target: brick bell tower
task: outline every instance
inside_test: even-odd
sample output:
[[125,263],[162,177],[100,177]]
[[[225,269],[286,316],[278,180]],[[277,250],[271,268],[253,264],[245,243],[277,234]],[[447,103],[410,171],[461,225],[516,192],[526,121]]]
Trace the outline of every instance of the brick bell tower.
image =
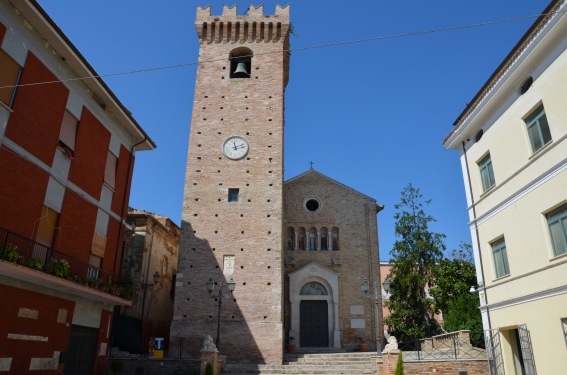
[[[283,206],[283,155],[284,95],[289,69],[289,7],[276,6],[275,15],[264,15],[262,6],[249,8],[243,16],[237,15],[237,8],[224,6],[222,16],[213,16],[209,7],[197,7],[196,25],[200,46],[186,173],[179,261],[175,294],[175,308],[171,331],[171,347],[180,346],[198,359],[205,335],[217,337],[218,289],[222,281],[223,292],[227,293],[227,282],[234,279],[235,289],[231,297],[222,300],[220,320],[220,353],[228,356],[229,362],[281,363],[284,339],[282,316],[283,306],[282,240]],[[209,295],[206,283],[210,278],[215,282],[214,299]]]

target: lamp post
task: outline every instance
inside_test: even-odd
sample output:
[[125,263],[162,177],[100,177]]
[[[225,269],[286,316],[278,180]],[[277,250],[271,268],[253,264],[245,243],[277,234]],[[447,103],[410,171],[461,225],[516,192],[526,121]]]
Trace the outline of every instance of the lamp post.
[[232,278],[227,282],[227,286],[228,292],[223,294],[222,282],[219,283],[218,293],[214,291],[215,287],[215,282],[210,277],[206,284],[207,289],[211,298],[216,298],[218,302],[217,328],[216,340],[216,344],[217,350],[220,350],[220,318],[222,303],[222,299],[227,299],[231,297],[235,288],[236,284]]
[[[376,282],[374,282],[374,295],[370,295],[370,283],[367,278],[363,278],[361,284],[361,289],[367,297],[376,300],[377,320],[377,342],[376,344],[377,354],[380,354],[382,350],[382,336],[383,326],[380,326],[380,319],[382,308],[381,302],[382,298],[381,291],[379,291],[378,286]],[[385,292],[388,293],[390,289],[391,281],[386,278],[382,284]]]

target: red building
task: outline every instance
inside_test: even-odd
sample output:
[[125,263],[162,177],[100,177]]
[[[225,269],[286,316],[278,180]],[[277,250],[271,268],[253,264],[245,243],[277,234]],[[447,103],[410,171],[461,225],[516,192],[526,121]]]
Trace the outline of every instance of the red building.
[[113,307],[130,305],[127,286],[118,282],[135,151],[155,149],[154,143],[100,78],[74,80],[78,77],[97,77],[96,72],[38,4],[32,0],[22,0],[16,2],[0,1],[0,301],[0,371],[18,375],[39,370],[46,374],[105,374]]

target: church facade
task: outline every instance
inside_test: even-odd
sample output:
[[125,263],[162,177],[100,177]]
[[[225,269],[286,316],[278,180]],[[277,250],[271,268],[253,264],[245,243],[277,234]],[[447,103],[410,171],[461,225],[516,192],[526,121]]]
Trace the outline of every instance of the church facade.
[[[188,153],[174,313],[171,329],[171,343],[182,347],[190,356],[197,357],[206,334],[214,337],[217,348],[233,362],[282,363],[285,344],[293,340],[299,348],[355,349],[356,342],[363,341],[373,346],[382,341],[381,322],[375,288],[380,283],[377,229],[377,214],[382,208],[376,201],[312,169],[283,183],[283,156],[284,94],[289,72],[289,7],[276,6],[275,15],[264,15],[262,6],[249,8],[245,15],[237,15],[237,8],[225,7],[221,16],[211,15],[210,7],[197,9],[196,25],[200,48]],[[360,288],[364,279],[370,283],[370,293],[364,294]]]

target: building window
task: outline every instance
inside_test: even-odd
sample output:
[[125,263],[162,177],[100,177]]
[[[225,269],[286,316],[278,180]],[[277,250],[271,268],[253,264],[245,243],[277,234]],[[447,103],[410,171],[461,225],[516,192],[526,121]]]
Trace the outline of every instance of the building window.
[[495,181],[490,154],[485,157],[478,163],[482,182],[483,192],[491,188],[495,183]]
[[100,275],[101,266],[102,262],[102,258],[91,254],[90,256],[89,263],[89,267],[87,273],[87,278],[92,279],[98,279]]
[[305,237],[306,233],[304,228],[302,227],[300,227],[298,231],[298,250],[305,250],[306,248],[306,242]]
[[311,212],[315,212],[319,210],[320,206],[320,204],[318,200],[314,199],[310,199],[306,201],[305,206],[306,209]]
[[5,105],[10,108],[12,107],[14,95],[16,90],[16,86],[20,78],[21,68],[12,58],[7,55],[4,51],[0,50],[0,71],[3,74],[0,74],[0,90],[0,101]]
[[104,181],[110,188],[115,189],[116,173],[117,157],[109,151],[107,155],[107,159],[106,163]]
[[548,223],[554,255],[556,256],[567,253],[567,205],[563,205],[563,206],[553,211],[546,215]]
[[240,47],[232,51],[229,56],[230,64],[230,78],[250,78],[250,75],[252,67],[251,65],[253,54],[252,50],[244,47]]
[[78,121],[70,112],[66,111],[64,115],[59,138],[58,147],[71,159],[75,157],[74,152],[78,125]]
[[321,239],[321,250],[328,250],[328,232],[327,228],[323,227],[321,230],[321,235],[320,233]]
[[530,140],[533,152],[535,152],[541,148],[547,143],[551,140],[551,136],[549,127],[543,105],[533,114],[527,118],[526,122],[528,133]]
[[492,244],[492,249],[495,268],[496,278],[499,278],[510,274],[507,256],[505,241],[506,240],[502,239]]
[[332,229],[331,240],[332,250],[335,251],[336,251],[340,250],[339,239],[339,230],[338,228],[334,228]]
[[239,193],[239,189],[237,188],[229,188],[228,191],[228,202],[238,202]]
[[317,231],[315,228],[311,228],[309,231],[309,250],[314,251],[318,250],[317,249]]
[[293,251],[295,247],[295,233],[294,228],[290,228],[292,227],[288,228],[288,233],[287,250],[289,251]]

